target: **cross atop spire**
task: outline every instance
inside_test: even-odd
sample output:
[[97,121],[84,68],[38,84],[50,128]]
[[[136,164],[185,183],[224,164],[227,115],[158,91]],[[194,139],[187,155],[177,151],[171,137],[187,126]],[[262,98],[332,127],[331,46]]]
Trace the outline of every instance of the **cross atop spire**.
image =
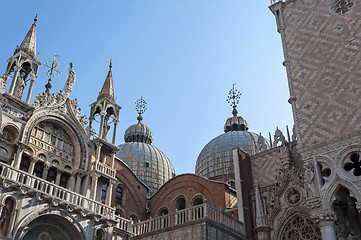
[[16,53],[21,50],[30,56],[34,58],[36,58],[36,31],[37,13],[34,19],[34,22],[31,27],[24,39],[19,48],[16,49],[15,53]]
[[112,62],[110,58],[109,63],[110,61],[108,74],[107,76],[100,93],[97,99],[99,100],[99,99],[104,97],[108,98],[113,101],[114,101],[114,90],[113,86],[112,71],[111,72],[112,66]]
[[237,116],[238,112],[237,109],[236,109],[239,102],[240,96],[242,95],[240,91],[234,88],[235,84],[236,83],[234,83],[231,90],[230,89],[229,94],[227,100],[226,100],[233,108],[232,114],[235,116]]

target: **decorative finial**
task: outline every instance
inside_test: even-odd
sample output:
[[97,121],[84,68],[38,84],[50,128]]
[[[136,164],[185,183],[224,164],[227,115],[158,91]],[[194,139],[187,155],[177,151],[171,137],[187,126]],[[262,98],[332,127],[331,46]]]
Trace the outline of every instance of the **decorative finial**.
[[37,13],[34,19],[34,25],[36,23],[38,19],[37,18]]
[[48,78],[48,83],[44,86],[46,87],[46,91],[49,95],[50,94],[50,90],[52,87],[51,83],[52,77],[54,78],[60,74],[62,74],[58,66],[60,65],[58,61],[54,58],[59,57],[61,56],[54,54],[54,56],[52,60],[48,60],[50,61],[44,63],[43,65],[45,65],[44,69],[47,70],[46,74]]
[[136,108],[135,108],[139,115],[137,118],[137,119],[139,122],[140,123],[143,119],[143,117],[141,115],[147,110],[146,105],[147,103],[143,98],[141,93],[141,98],[139,99],[135,102],[136,106]]
[[112,59],[108,59],[109,63],[110,61],[109,67],[109,71],[111,71],[112,65]]
[[236,109],[239,102],[240,97],[242,94],[234,87],[236,83],[234,83],[231,90],[230,89],[228,97],[226,101],[230,104],[231,107],[233,107],[233,111],[232,112],[233,116],[237,116],[238,113],[237,109]]

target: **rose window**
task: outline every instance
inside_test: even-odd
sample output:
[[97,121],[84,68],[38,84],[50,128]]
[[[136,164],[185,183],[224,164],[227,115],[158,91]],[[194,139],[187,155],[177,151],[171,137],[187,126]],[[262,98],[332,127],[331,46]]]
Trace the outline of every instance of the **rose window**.
[[283,231],[281,240],[291,240],[289,239],[296,240],[321,240],[321,234],[316,224],[312,221],[308,219],[303,216],[296,216],[290,220],[287,224]]

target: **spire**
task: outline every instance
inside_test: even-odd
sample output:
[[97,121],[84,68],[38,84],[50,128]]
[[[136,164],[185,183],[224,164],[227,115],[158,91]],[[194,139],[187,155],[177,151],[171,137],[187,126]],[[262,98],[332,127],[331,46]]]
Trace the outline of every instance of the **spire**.
[[108,61],[110,62],[108,74],[102,88],[100,94],[99,92],[98,100],[104,97],[106,97],[110,99],[110,100],[114,100],[114,90],[113,86],[112,71],[111,72],[112,65],[112,61],[110,60]]
[[143,119],[142,114],[147,110],[146,105],[147,104],[145,100],[143,98],[141,93],[141,98],[139,99],[135,102],[136,106],[136,108],[135,108],[139,115],[137,118],[138,122],[138,124],[139,122],[140,124]]
[[20,46],[15,52],[15,53],[21,50],[29,55],[34,58],[36,58],[36,31],[37,13],[34,19],[34,22],[31,27],[24,39]]

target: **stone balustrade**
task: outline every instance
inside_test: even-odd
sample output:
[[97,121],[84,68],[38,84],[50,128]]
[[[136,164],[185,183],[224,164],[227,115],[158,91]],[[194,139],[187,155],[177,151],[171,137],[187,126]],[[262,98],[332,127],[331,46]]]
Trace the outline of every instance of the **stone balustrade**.
[[91,199],[67,189],[45,180],[18,169],[16,169],[6,164],[0,162],[0,178],[3,186],[9,188],[9,187],[19,189],[21,194],[36,195],[39,200],[51,201],[53,205],[66,207],[69,212],[77,212],[85,217],[88,216],[96,218],[98,220],[102,219],[115,221],[115,226],[125,231],[131,232],[131,221],[124,218],[119,217],[115,215],[115,209],[99,202]]
[[133,235],[140,235],[150,233],[161,230],[167,228],[173,227],[177,225],[189,223],[197,221],[206,220],[223,226],[231,229],[236,232],[240,234],[245,234],[245,229],[244,224],[220,210],[205,203],[204,204],[192,207],[186,209],[148,220],[133,224]]
[[116,169],[114,168],[112,168],[106,164],[98,161],[96,161],[92,163],[91,169],[115,178],[116,174]]

